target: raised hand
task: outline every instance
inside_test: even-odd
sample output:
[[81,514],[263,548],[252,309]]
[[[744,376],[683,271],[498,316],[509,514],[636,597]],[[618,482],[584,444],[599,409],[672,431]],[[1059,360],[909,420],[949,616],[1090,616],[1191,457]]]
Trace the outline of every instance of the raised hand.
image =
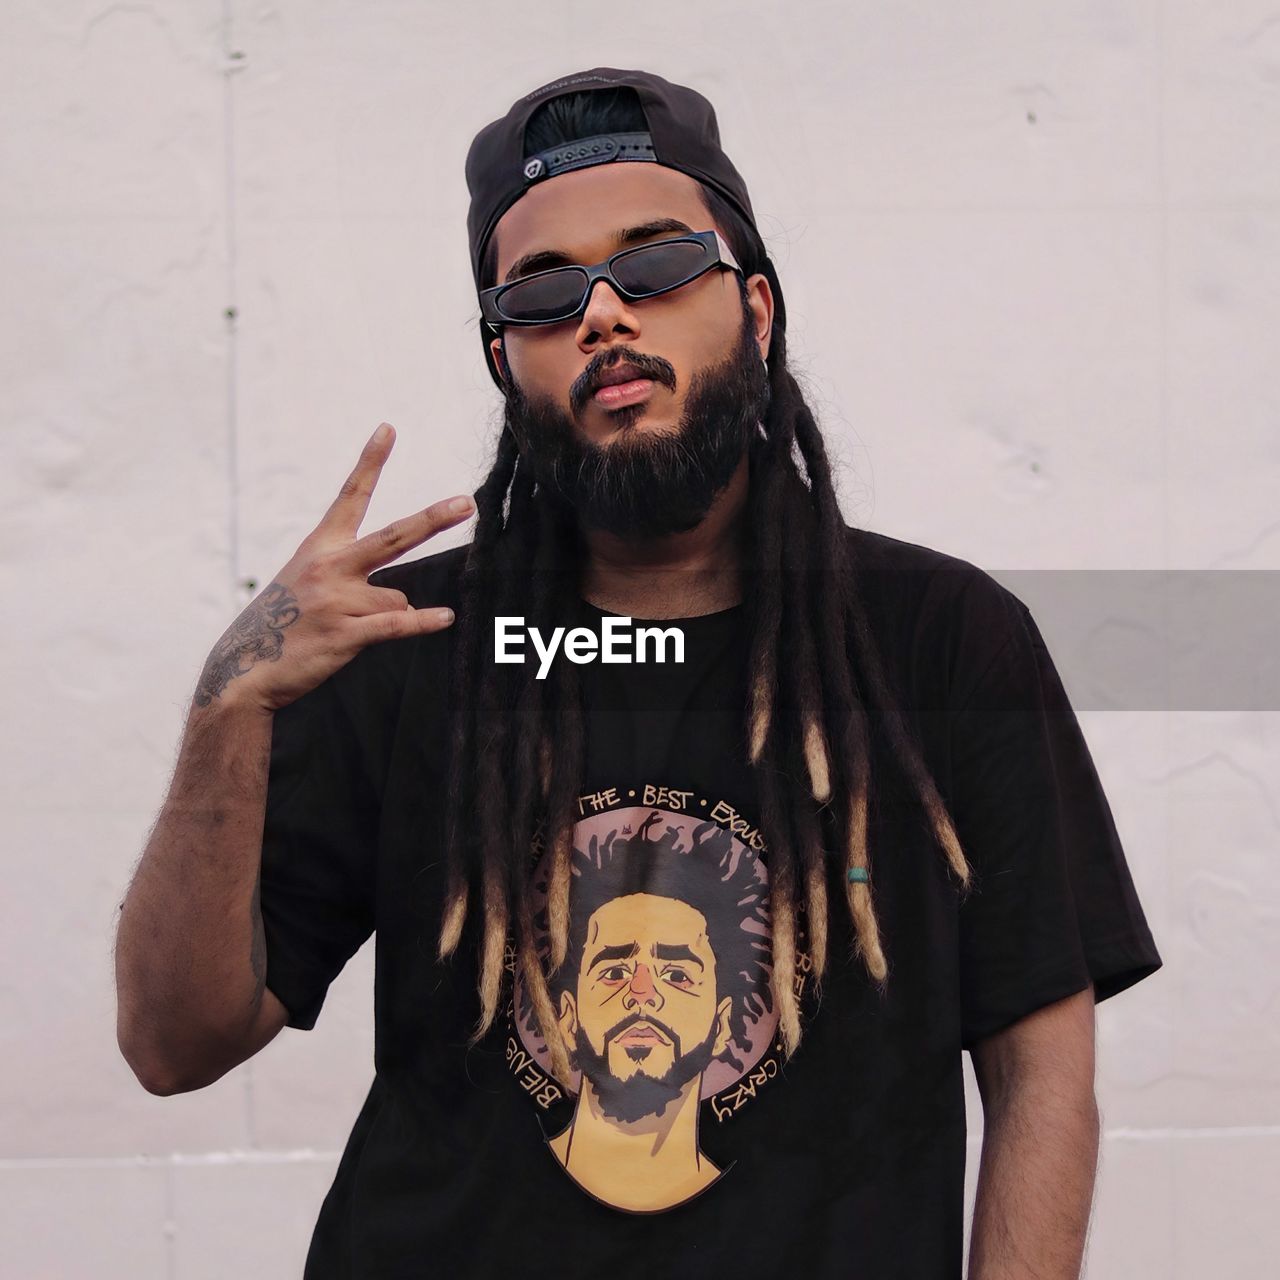
[[402,591],[370,585],[367,575],[472,514],[476,506],[467,494],[444,500],[362,537],[356,537],[381,471],[394,445],[394,429],[384,422],[366,444],[355,467],[319,524],[304,540],[292,558],[226,630],[208,656],[193,699],[202,708],[216,699],[247,699],[265,712],[275,712],[317,686],[371,643],[439,631],[453,623],[453,612],[446,608],[413,608]]

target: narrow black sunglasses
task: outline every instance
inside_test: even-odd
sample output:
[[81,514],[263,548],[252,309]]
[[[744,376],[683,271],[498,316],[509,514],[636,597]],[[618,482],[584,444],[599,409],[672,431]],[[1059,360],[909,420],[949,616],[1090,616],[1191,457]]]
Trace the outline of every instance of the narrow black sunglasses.
[[694,280],[717,265],[741,272],[740,266],[720,233],[714,229],[623,250],[590,267],[577,265],[557,267],[479,292],[482,318],[496,334],[503,325],[535,325],[556,323],[582,314],[595,282],[605,278],[625,298],[632,301],[664,294]]

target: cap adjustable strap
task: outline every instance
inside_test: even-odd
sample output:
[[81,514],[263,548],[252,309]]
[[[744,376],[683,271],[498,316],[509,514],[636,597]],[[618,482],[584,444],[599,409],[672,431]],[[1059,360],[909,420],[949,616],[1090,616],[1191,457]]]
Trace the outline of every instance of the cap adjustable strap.
[[575,140],[549,149],[527,158],[522,163],[522,170],[527,184],[568,171],[597,164],[620,160],[657,162],[653,141],[648,131],[598,135]]

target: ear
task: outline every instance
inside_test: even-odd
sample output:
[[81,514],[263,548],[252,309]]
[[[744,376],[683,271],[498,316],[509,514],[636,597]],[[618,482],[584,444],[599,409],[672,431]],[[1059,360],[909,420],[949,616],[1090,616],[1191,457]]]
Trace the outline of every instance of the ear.
[[490,346],[498,372],[504,383],[510,381],[510,372],[505,355],[504,339],[500,335],[490,341]]
[[755,339],[762,358],[766,363],[771,344],[773,319],[775,306],[768,278],[762,273],[757,273],[745,281],[748,292],[748,304],[753,314],[755,322]]

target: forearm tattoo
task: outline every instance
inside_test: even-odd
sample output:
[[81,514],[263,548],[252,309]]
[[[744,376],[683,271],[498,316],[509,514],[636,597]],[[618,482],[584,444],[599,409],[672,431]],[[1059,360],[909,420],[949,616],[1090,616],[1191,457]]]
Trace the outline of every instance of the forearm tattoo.
[[279,660],[283,649],[285,629],[302,615],[296,601],[287,588],[273,581],[235,620],[215,645],[201,674],[195,695],[196,705],[203,707],[220,695],[232,679],[247,672],[258,662]]

